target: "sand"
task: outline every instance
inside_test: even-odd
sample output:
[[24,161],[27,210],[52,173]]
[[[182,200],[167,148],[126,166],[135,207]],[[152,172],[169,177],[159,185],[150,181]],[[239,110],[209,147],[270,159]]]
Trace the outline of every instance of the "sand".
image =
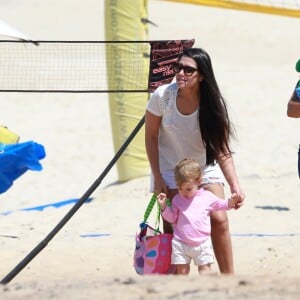
[[[115,166],[91,196],[93,201],[83,205],[49,244],[6,285],[0,286],[0,299],[169,299],[299,299],[300,268],[299,247],[300,238],[299,205],[300,188],[296,165],[300,135],[296,128],[300,122],[286,117],[287,101],[298,78],[294,68],[300,52],[299,37],[300,19],[160,1],[148,0],[148,18],[159,26],[149,26],[149,40],[195,38],[195,46],[202,47],[210,53],[218,82],[227,100],[231,117],[237,132],[237,140],[234,144],[236,166],[241,185],[246,195],[246,203],[239,211],[229,211],[236,275],[220,277],[216,263],[213,267],[213,274],[200,277],[193,266],[190,275],[185,277],[163,276],[141,276],[136,274],[132,264],[134,237],[150,196],[148,176],[117,184],[118,176]],[[1,122],[20,134],[22,141],[33,140],[45,145],[47,156],[42,162],[43,172],[28,172],[16,181],[11,189],[0,195],[0,213],[11,211],[6,215],[0,215],[0,234],[1,254],[0,277],[4,278],[39,244],[73,206],[49,207],[41,211],[23,209],[81,197],[103,171],[114,155],[109,115],[108,98],[106,94],[40,94],[0,93]],[[56,0],[41,2],[33,0],[1,2],[1,18],[37,40],[104,40],[104,1],[88,0],[84,1]]]

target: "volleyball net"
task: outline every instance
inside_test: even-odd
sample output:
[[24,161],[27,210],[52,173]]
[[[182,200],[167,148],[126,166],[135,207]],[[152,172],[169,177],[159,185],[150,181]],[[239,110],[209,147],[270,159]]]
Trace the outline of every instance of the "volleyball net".
[[[187,47],[192,47],[194,40],[166,41],[81,41],[37,41],[33,43],[29,41],[2,41],[0,43],[0,92],[72,92],[76,93],[123,92],[151,92],[159,85],[171,80],[173,76],[172,64],[177,60],[177,56]],[[149,77],[142,75],[146,63],[149,70]]]
[[117,72],[114,79],[107,80],[107,69],[110,63],[112,69],[114,64],[119,65],[120,71],[127,73],[127,82],[135,82],[135,90],[143,91],[147,90],[148,83],[146,78],[137,78],[134,74],[140,74],[139,68],[143,68],[143,60],[146,55],[149,55],[149,44],[144,42],[134,42],[120,43],[72,41],[37,41],[38,45],[25,41],[0,41],[0,91],[9,92],[100,92],[127,90],[133,90],[126,87],[125,82],[120,83],[120,79]]

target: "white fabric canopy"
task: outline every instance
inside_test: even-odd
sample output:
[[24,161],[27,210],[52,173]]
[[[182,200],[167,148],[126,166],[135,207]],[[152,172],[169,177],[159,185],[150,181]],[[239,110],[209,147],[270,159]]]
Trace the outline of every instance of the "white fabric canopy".
[[0,36],[6,36],[17,39],[31,41],[33,40],[25,34],[20,31],[17,29],[8,24],[2,20],[0,20]]

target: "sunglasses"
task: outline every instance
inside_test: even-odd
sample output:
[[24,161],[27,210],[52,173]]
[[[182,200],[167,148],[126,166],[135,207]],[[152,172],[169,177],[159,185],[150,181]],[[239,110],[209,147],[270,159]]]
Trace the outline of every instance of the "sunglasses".
[[179,73],[182,69],[184,73],[184,75],[189,76],[191,76],[196,70],[197,72],[197,69],[189,66],[184,66],[178,63],[175,63],[173,66],[173,70],[175,73]]

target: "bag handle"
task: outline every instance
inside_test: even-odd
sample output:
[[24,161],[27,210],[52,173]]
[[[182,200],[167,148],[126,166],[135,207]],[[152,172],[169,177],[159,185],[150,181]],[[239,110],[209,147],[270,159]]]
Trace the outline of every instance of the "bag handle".
[[160,224],[160,210],[159,206],[157,202],[157,195],[158,194],[154,193],[153,194],[145,211],[144,216],[143,224],[147,223],[147,221],[156,203],[157,207],[157,212],[155,222],[155,231],[160,232],[159,226]]
[[[157,202],[157,195],[158,194],[154,193],[153,194],[146,209],[144,214],[144,218],[143,223],[146,223],[152,211],[155,204],[157,204],[157,211],[155,223],[156,230],[159,231],[160,219],[160,208]],[[167,205],[170,206],[171,204],[170,200],[168,198],[167,200]]]
[[152,211],[154,206],[157,201],[157,194],[155,193],[154,192],[147,207],[144,214],[144,218],[143,222],[146,223]]

